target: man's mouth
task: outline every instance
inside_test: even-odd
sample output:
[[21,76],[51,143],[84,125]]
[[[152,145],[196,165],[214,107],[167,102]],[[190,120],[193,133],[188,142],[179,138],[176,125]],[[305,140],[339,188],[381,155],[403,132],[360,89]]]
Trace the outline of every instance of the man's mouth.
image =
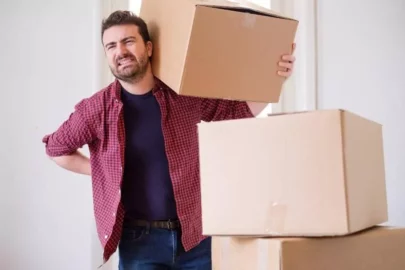
[[131,58],[124,58],[118,61],[118,66],[125,66],[133,63],[135,61]]

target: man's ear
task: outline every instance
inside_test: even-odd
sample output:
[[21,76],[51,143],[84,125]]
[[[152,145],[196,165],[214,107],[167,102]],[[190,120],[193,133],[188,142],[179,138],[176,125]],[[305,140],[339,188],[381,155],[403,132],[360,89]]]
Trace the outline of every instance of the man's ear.
[[151,57],[153,52],[153,45],[151,41],[149,41],[146,43],[147,53],[148,51],[148,56]]

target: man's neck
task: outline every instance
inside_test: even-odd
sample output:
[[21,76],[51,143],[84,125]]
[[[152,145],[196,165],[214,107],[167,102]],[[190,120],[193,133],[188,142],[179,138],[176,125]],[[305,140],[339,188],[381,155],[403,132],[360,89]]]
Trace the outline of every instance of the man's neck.
[[146,72],[146,73],[143,77],[143,78],[135,82],[128,82],[120,80],[120,82],[123,88],[130,93],[136,95],[141,95],[151,91],[155,84],[155,80],[152,72]]

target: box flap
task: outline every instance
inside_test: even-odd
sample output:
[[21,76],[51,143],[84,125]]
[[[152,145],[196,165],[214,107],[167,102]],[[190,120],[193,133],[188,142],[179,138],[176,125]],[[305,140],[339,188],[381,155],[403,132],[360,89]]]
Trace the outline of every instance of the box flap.
[[241,12],[246,12],[261,15],[297,21],[290,17],[286,16],[282,14],[247,1],[242,1],[243,3],[227,1],[223,0],[194,0],[195,4],[199,6],[202,6],[218,8],[236,11]]
[[212,270],[249,270],[256,269],[277,270],[281,270],[280,259],[282,255],[281,252],[281,241],[274,241],[262,238],[225,237],[219,236],[214,236],[212,239]]
[[311,110],[293,111],[281,112],[275,113],[271,113],[267,114],[267,117],[282,116],[288,115],[303,114],[324,113],[322,112],[334,112],[332,111],[339,112],[347,112],[346,110],[340,109],[318,109],[316,110]]

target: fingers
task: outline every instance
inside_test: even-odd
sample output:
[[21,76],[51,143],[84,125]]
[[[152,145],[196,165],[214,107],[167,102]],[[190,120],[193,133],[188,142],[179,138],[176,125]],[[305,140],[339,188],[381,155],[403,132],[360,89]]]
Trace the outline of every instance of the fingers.
[[292,69],[293,67],[293,63],[287,62],[280,62],[278,63],[279,67],[284,67],[286,69]]
[[278,70],[278,75],[285,77],[287,77],[291,76],[294,65],[294,63],[295,59],[290,59],[293,61],[289,62],[280,61],[278,64],[280,68],[279,72]]
[[282,76],[287,78],[291,76],[296,58],[293,54],[296,48],[296,43],[293,43],[292,46],[292,51],[291,55],[283,55],[280,62],[278,64],[280,68],[279,72],[278,70],[278,75]]
[[282,68],[278,71],[278,75],[285,77],[287,77],[291,76],[293,68],[293,63],[287,62],[279,62],[279,67]]
[[282,60],[289,62],[295,62],[296,59],[294,55],[283,55],[282,58]]
[[287,70],[289,71],[278,71],[278,75],[286,78],[290,77],[292,74],[292,70]]

